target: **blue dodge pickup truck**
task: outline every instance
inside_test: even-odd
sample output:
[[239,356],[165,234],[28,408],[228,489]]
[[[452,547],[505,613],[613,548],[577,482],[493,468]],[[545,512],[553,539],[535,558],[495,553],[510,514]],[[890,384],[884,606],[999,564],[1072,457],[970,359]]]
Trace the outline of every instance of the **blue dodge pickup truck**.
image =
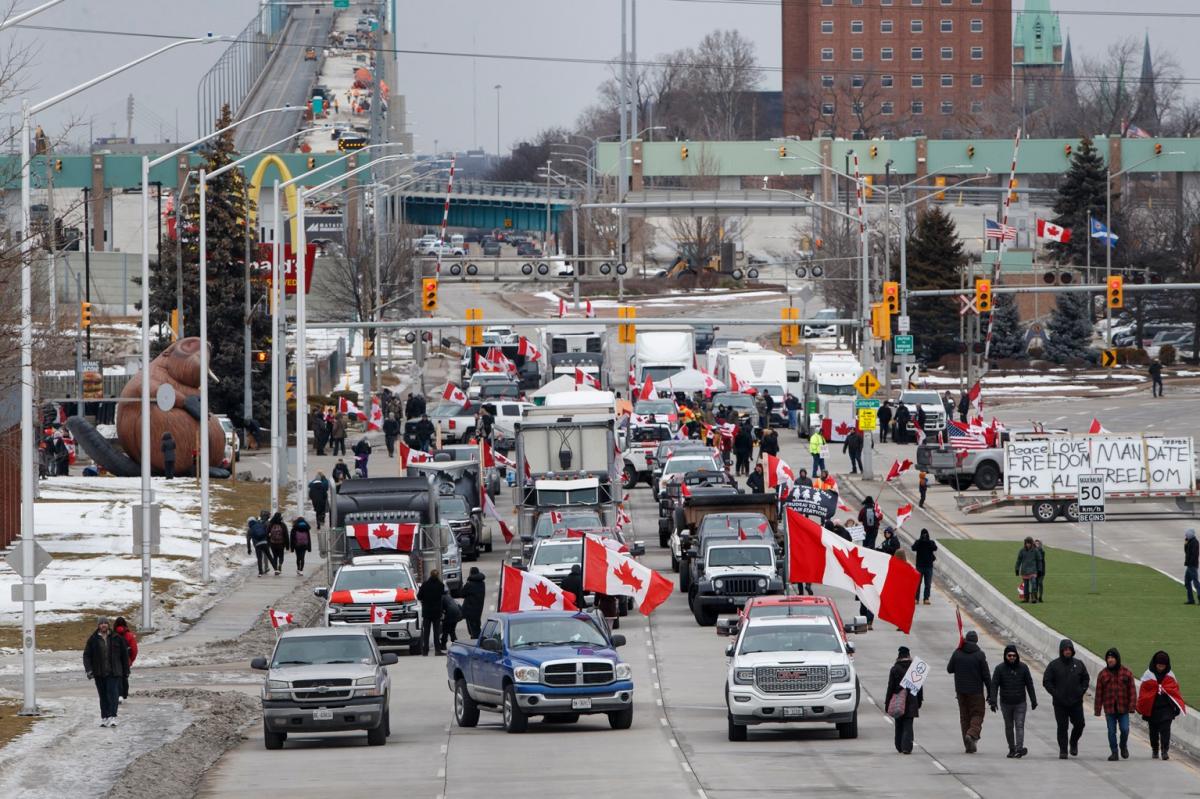
[[476,727],[481,709],[501,712],[505,731],[513,733],[525,732],[530,716],[542,716],[548,721],[567,723],[577,721],[581,714],[607,714],[612,729],[629,729],[633,715],[633,688],[631,669],[614,651],[625,643],[623,635],[610,635],[603,625],[584,612],[540,610],[492,615],[483,625],[478,641],[453,642],[447,654],[448,685],[454,694],[454,713],[459,727]]

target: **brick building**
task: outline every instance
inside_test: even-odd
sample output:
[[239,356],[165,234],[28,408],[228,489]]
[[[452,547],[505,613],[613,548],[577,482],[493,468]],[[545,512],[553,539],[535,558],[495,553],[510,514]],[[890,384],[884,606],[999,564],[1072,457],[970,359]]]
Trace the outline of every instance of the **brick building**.
[[974,117],[985,114],[989,103],[1011,103],[1010,82],[1012,54],[1012,0],[782,0],[782,38],[784,126],[787,135],[856,138],[924,136],[943,138],[958,137],[975,128]]

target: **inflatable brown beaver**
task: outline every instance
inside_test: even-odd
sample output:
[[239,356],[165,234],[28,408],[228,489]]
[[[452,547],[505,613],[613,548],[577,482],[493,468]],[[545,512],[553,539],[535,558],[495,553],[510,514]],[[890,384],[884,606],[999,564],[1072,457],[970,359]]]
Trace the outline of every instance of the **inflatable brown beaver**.
[[[161,442],[164,431],[170,431],[176,442],[175,475],[193,475],[199,459],[200,374],[200,339],[193,337],[174,341],[150,363],[151,429],[151,461],[153,475],[163,475],[164,469]],[[79,417],[68,418],[68,426],[91,457],[108,471],[119,476],[135,476],[140,474],[141,437],[141,401],[125,401],[118,405],[116,420],[117,438],[124,452],[118,451],[85,420]],[[207,427],[210,451],[210,464],[222,462],[226,437],[218,420],[210,414]],[[170,384],[176,393],[174,407],[164,413],[155,401],[159,387]],[[143,375],[137,374],[124,386],[121,395],[122,400],[140,400]],[[228,476],[228,470],[210,468],[211,476]]]

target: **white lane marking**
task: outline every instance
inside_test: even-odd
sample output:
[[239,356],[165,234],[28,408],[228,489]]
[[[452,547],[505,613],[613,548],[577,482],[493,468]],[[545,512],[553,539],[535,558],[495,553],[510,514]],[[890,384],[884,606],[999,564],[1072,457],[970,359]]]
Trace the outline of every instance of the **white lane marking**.
[[681,765],[684,770],[688,773],[692,773],[692,769],[689,764],[685,761],[681,761]]
[[644,629],[645,634],[646,633],[650,633],[651,632],[651,628],[648,626],[647,625]]
[[1061,421],[1067,418],[1066,416],[1058,416],[1060,417],[1056,417],[1053,421]]
[[656,667],[651,667],[650,671],[651,671],[652,674],[657,675],[658,671]]
[[708,799],[706,792],[702,788],[698,788],[697,791],[700,799]]
[[669,741],[669,745],[673,748],[678,748],[678,744],[674,737],[668,739]]
[[1120,409],[1120,406],[1110,406],[1112,407],[1107,407],[1102,409],[1103,412],[1108,412],[1118,410]]
[[445,755],[447,753],[448,749],[448,745],[447,744],[443,744],[440,746],[440,750],[441,754]]
[[656,705],[660,707],[663,706],[663,700],[660,698],[656,698],[655,701],[656,701]]
[[654,660],[655,656],[653,652],[648,652],[648,657],[650,660]]
[[666,718],[662,717],[659,718],[661,726],[667,726],[668,722]]
[[944,772],[948,771],[946,767],[941,764],[938,760],[931,758],[933,764],[939,771]]
[[661,691],[660,684],[659,682],[655,682],[654,685],[654,690],[657,691]]
[[967,795],[973,799],[982,799],[980,794],[975,791],[968,786],[962,785],[963,788]]
[[446,774],[446,772],[445,768],[441,768],[438,770],[437,777],[440,778],[445,778]]

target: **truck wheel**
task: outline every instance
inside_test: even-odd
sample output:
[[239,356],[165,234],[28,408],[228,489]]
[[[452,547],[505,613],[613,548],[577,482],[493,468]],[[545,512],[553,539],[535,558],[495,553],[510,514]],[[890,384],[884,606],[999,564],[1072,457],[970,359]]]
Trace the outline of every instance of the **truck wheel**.
[[700,626],[707,627],[711,627],[715,625],[718,615],[716,611],[704,607],[698,600],[697,596],[693,602],[692,608],[695,619]]
[[689,567],[688,559],[680,559],[679,582],[679,586],[680,592],[688,592],[691,585],[691,577]]
[[1060,507],[1060,513],[1068,521],[1073,523],[1078,522],[1079,518],[1078,505],[1077,501],[1072,501],[1067,503],[1063,503]]
[[677,558],[672,551],[671,558],[671,568],[673,572],[680,572],[680,562],[678,558]]
[[383,721],[376,727],[367,731],[367,741],[369,746],[382,746],[386,744],[387,736]]
[[695,614],[695,603],[698,592],[698,588],[694,583],[689,587],[688,594],[688,601],[689,607]]
[[1057,504],[1052,502],[1044,501],[1033,504],[1032,512],[1037,521],[1041,523],[1046,523],[1053,522],[1057,516],[1059,511]]
[[[390,737],[391,732],[390,727],[390,709],[385,710],[384,717],[384,729],[386,737]],[[389,702],[391,698],[385,698],[385,702]]]
[[732,742],[746,742],[748,730],[746,725],[737,724],[734,720],[732,714],[727,714],[728,732],[728,740]]
[[418,656],[422,655],[422,646],[419,640],[415,640],[409,644],[409,652],[410,656]]
[[454,699],[454,712],[457,725],[464,728],[471,728],[476,726],[479,718],[480,711],[474,700],[470,696],[464,679],[460,678],[455,682]]
[[1000,480],[1000,472],[996,465],[990,462],[985,462],[976,469],[973,482],[981,491],[990,491],[997,487]]
[[669,547],[669,534],[660,522],[659,533],[659,546],[665,548]]
[[638,484],[638,474],[631,463],[625,462],[622,476],[622,481],[623,487],[627,490],[633,489]]
[[516,734],[523,733],[527,730],[528,718],[519,706],[513,686],[509,685],[505,688],[502,706],[502,716],[504,729],[509,733]]
[[618,711],[610,712],[607,714],[611,728],[615,730],[625,730],[630,728],[632,724],[633,714],[633,708],[631,707]]
[[836,725],[840,739],[854,739],[858,738],[857,710],[851,721],[844,723],[840,723]]
[[273,732],[269,729],[264,720],[264,745],[267,750],[278,750],[282,748],[287,736],[286,733],[281,733]]

